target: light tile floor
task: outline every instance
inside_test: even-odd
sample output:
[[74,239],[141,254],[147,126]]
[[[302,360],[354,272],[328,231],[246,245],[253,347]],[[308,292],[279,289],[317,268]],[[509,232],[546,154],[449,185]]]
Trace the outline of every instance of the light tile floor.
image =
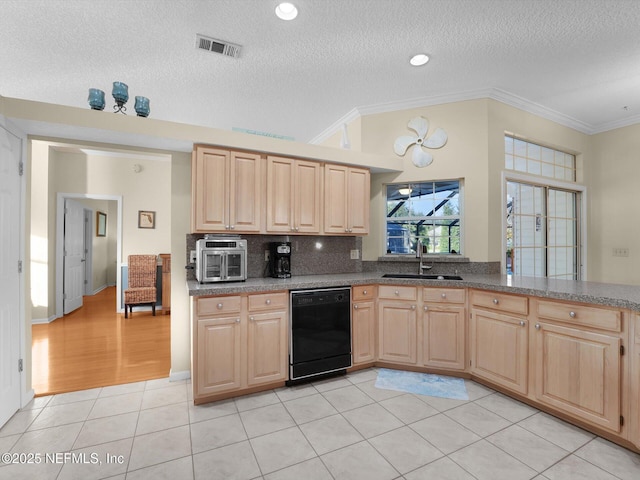
[[38,398],[18,413],[0,431],[0,452],[11,452],[10,459],[28,463],[0,465],[0,479],[87,479],[110,478],[119,480],[166,479],[176,480],[203,479],[327,480],[510,479],[620,479],[640,479],[640,456],[616,445],[473,382],[466,380],[469,402],[417,395],[375,388],[376,371],[372,368],[345,376],[199,406],[192,405],[191,383],[157,380]]

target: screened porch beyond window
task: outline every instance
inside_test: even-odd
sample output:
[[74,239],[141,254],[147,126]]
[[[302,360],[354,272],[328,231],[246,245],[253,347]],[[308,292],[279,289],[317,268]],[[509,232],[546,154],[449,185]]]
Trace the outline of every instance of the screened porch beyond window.
[[387,186],[386,249],[386,254],[416,254],[417,241],[421,240],[427,254],[461,254],[460,195],[460,180],[455,180],[447,181],[392,184]]

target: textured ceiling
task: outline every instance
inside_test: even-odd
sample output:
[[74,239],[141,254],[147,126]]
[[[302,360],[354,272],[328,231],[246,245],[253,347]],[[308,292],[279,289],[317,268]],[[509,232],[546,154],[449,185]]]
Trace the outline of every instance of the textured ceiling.
[[[237,127],[293,137],[302,142],[313,140],[354,109],[412,101],[473,97],[480,92],[495,92],[564,119],[565,123],[589,133],[640,121],[640,0],[295,0],[300,16],[290,23],[274,16],[275,0],[0,0],[0,95],[86,108],[89,86],[107,91],[107,110],[112,110],[111,81],[127,82],[130,94],[150,97],[152,118],[225,129]],[[197,33],[239,44],[244,48],[239,59],[208,53],[195,48]],[[417,68],[408,65],[410,55],[424,51],[432,57],[428,65]],[[133,114],[133,100],[129,100],[129,114]]]

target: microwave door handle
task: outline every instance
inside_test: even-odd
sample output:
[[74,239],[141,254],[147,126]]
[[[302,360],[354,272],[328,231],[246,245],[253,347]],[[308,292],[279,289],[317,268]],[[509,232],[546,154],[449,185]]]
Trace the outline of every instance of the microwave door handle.
[[221,270],[220,274],[222,280],[226,280],[228,278],[227,263],[227,253],[225,252],[221,254]]

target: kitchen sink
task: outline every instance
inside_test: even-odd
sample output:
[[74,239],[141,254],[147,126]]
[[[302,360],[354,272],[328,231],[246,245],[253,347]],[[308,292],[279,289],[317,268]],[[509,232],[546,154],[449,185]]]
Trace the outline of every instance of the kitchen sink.
[[464,279],[462,277],[455,275],[446,275],[424,274],[393,274],[389,273],[383,275],[383,278],[411,279],[430,280],[455,280],[459,281]]

